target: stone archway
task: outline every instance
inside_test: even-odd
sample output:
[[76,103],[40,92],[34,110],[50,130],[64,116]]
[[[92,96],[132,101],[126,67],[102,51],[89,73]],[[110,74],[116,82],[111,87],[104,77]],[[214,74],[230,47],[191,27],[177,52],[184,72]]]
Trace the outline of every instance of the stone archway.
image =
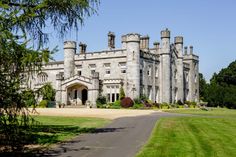
[[78,84],[74,84],[68,87],[67,88],[67,104],[72,106],[76,106],[85,105],[86,102],[88,98],[88,94],[87,91],[88,91],[87,87],[81,84],[77,83]]

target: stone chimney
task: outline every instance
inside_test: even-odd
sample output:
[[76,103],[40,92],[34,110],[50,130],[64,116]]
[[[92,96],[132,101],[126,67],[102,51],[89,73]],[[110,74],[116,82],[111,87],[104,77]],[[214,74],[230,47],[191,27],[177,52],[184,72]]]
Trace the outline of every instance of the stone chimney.
[[148,49],[149,47],[149,36],[142,36],[140,39],[140,49]]
[[80,43],[79,45],[80,49],[80,54],[85,54],[86,53],[86,49],[87,45],[81,42]]
[[115,49],[115,34],[113,32],[109,32],[108,35],[108,47],[111,51],[111,49]]
[[160,43],[158,42],[154,42],[153,44],[155,49],[158,50],[160,47]]
[[193,46],[190,46],[190,55],[194,54],[193,53]]
[[186,45],[184,48],[184,55],[187,55],[188,49],[188,47]]

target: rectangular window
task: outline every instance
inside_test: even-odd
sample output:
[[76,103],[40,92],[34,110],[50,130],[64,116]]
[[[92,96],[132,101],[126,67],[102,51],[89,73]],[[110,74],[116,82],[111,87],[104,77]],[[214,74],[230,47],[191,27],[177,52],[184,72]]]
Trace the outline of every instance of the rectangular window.
[[80,77],[82,74],[82,72],[81,71],[77,71],[77,73]]
[[110,69],[106,69],[106,74],[109,75],[110,75]]
[[112,102],[116,101],[115,100],[115,93],[112,93]]
[[158,68],[156,68],[155,71],[155,77],[158,78]]
[[121,73],[126,73],[126,69],[121,69]]
[[119,100],[119,93],[116,93],[116,100]]

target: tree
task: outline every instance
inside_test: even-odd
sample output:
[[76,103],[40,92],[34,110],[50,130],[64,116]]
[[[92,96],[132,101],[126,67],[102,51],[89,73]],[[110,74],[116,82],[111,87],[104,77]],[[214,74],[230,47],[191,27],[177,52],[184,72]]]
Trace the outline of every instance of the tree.
[[41,96],[42,94],[43,100],[54,101],[55,99],[56,92],[55,89],[53,89],[52,85],[50,83],[46,83],[42,88],[41,87],[39,92]]
[[209,88],[208,86],[207,92],[207,96],[206,100],[207,100],[209,105],[212,106],[225,106],[229,108],[236,108],[236,61],[232,62],[232,64],[231,62],[227,68],[223,68],[218,74],[216,73],[214,73],[210,81]]
[[204,101],[206,100],[204,99],[208,96],[206,95],[207,93],[207,86],[208,86],[206,82],[205,78],[204,78],[202,73],[199,73],[199,91],[200,99]]
[[6,149],[13,150],[22,150],[24,145],[27,140],[27,131],[31,126],[33,122],[29,115],[29,111],[27,107],[27,103],[24,99],[23,93],[20,84],[22,79],[21,74],[26,72],[28,77],[33,73],[40,71],[43,63],[47,63],[51,59],[51,55],[57,50],[55,49],[50,51],[45,45],[48,40],[48,36],[46,32],[46,29],[49,23],[62,37],[67,32],[73,28],[78,29],[80,25],[84,23],[84,18],[89,16],[95,13],[99,2],[98,0],[2,0],[0,3],[0,90],[0,147],[4,145]]
[[121,101],[124,97],[125,99],[125,93],[122,85],[120,88],[119,94],[119,98]]

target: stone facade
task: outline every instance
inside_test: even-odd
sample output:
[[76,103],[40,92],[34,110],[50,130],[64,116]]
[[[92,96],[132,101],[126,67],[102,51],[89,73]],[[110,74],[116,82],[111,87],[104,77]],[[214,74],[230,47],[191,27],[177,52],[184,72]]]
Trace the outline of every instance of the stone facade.
[[179,100],[184,101],[199,101],[199,86],[198,69],[199,59],[193,52],[193,48],[191,45],[189,53],[186,46],[183,51],[183,37],[179,36],[174,38],[174,44],[170,40],[171,34],[167,28],[166,30],[161,31],[161,42],[155,42],[153,48],[149,48],[149,37],[133,33],[122,36],[122,49],[115,49],[115,34],[111,32],[108,33],[108,50],[96,52],[86,52],[87,45],[82,43],[79,44],[80,53],[77,53],[76,42],[72,41],[68,41],[64,42],[64,61],[51,62],[43,66],[42,72],[34,75],[30,81],[30,88],[35,89],[40,88],[44,83],[51,82],[56,91],[56,102],[68,105],[83,105],[89,102],[94,108],[96,105],[96,100],[99,94],[106,96],[108,101],[113,102],[119,98],[119,90],[122,85],[126,95],[132,98],[136,98],[141,95],[145,95],[154,102],[161,102],[173,103]]

